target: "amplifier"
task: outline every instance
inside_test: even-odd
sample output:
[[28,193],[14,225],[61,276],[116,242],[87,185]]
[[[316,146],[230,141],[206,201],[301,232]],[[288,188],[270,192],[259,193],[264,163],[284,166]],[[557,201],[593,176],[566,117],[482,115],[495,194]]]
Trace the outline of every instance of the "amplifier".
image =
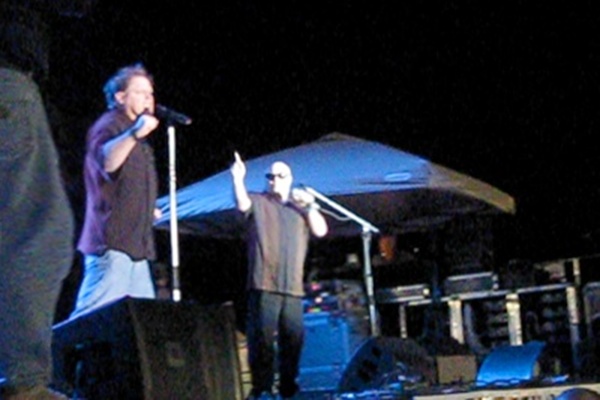
[[336,388],[344,370],[356,350],[368,336],[368,321],[363,319],[360,314],[345,313],[316,312],[318,313],[306,313],[304,317],[305,339],[300,362],[300,368],[298,380],[302,391],[313,390],[332,390]]
[[333,364],[327,365],[300,368],[298,383],[303,393],[319,391],[317,392],[335,391],[341,379],[346,366],[346,364]]
[[348,362],[351,356],[349,337],[350,332],[347,319],[343,316],[327,312],[320,312],[318,313],[309,313],[304,315],[305,339],[300,364],[301,368],[308,367],[312,367],[337,364],[344,365]]
[[492,272],[482,272],[473,274],[457,275],[448,277],[444,282],[444,293],[448,296],[458,294],[474,292],[484,292],[498,289],[498,280],[497,275]]
[[588,337],[593,338],[600,334],[600,282],[590,282],[583,287],[583,297],[585,320],[588,330]]
[[376,301],[380,303],[399,303],[428,298],[430,295],[430,289],[428,285],[424,284],[415,284],[417,285],[400,286],[389,288],[381,288],[376,290],[375,295]]
[[366,311],[367,307],[366,295],[364,293],[362,281],[337,279],[335,280],[328,280],[311,282],[305,285],[305,295],[303,299],[304,312],[309,314],[323,312],[329,312],[338,313]]

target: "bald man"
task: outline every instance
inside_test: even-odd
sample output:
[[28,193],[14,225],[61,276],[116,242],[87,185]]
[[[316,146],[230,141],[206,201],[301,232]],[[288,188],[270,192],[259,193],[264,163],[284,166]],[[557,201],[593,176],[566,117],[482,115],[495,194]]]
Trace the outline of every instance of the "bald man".
[[279,370],[279,395],[284,399],[293,397],[299,390],[296,380],[299,372],[299,364],[304,335],[302,298],[304,294],[303,285],[303,273],[310,235],[321,238],[327,234],[328,225],[312,195],[303,190],[292,188],[293,178],[291,168],[281,160],[273,163],[266,174],[267,189],[260,193],[248,193],[245,184],[246,166],[236,151],[234,163],[231,168],[235,198],[238,210],[245,215],[248,226],[248,288],[247,335],[250,371],[252,375],[252,390],[248,399],[276,399],[273,393],[275,352],[273,344],[277,335]]

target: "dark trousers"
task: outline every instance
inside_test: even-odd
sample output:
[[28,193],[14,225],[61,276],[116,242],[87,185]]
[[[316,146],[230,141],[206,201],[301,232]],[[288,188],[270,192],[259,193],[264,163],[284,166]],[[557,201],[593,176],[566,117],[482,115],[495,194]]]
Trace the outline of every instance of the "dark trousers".
[[0,276],[0,378],[5,379],[7,386],[22,387],[48,384],[51,378],[51,340],[55,309],[64,278],[70,270],[74,252],[73,243],[73,218],[67,196],[62,185],[58,162],[58,154],[54,145],[40,94],[36,85],[29,77],[17,71],[0,68]]
[[[253,393],[257,395],[264,391],[271,392],[274,383],[275,361],[278,360],[279,378],[279,392],[284,397],[291,397],[299,390],[296,381],[299,371],[299,365],[304,337],[304,330],[302,298],[276,293],[252,290],[248,295],[247,334],[249,365],[252,376]],[[277,358],[276,360],[275,343],[277,344]]]

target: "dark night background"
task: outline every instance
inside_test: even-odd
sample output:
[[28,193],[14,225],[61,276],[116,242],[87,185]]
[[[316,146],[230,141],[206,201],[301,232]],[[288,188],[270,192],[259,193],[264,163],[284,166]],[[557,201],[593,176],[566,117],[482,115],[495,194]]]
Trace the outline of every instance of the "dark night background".
[[[151,2],[100,0],[90,16],[80,19],[62,18],[56,26],[51,74],[47,93],[58,122],[55,130],[75,211],[80,221],[84,199],[81,176],[85,130],[104,109],[101,86],[119,67],[140,61],[155,75],[157,101],[193,117],[193,125],[178,129],[177,160],[178,187],[183,187],[229,167],[234,149],[250,158],[317,139],[330,132],[340,132],[384,143],[488,182],[515,197],[518,213],[508,221],[509,228],[498,238],[508,258],[539,260],[596,254],[600,235],[597,146],[595,139],[600,128],[600,15],[595,2],[537,1],[410,1],[392,2],[360,1],[288,1],[271,4],[247,0]],[[162,195],[167,193],[167,134],[157,133],[154,138],[159,173],[163,180]]]

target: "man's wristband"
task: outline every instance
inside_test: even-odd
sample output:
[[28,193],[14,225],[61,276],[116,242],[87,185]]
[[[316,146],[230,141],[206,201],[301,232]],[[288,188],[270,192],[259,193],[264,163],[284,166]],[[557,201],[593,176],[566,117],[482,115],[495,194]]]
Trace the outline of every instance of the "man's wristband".
[[139,138],[136,134],[137,130],[131,130],[130,136],[133,137],[136,142],[142,142],[143,140],[143,138]]

